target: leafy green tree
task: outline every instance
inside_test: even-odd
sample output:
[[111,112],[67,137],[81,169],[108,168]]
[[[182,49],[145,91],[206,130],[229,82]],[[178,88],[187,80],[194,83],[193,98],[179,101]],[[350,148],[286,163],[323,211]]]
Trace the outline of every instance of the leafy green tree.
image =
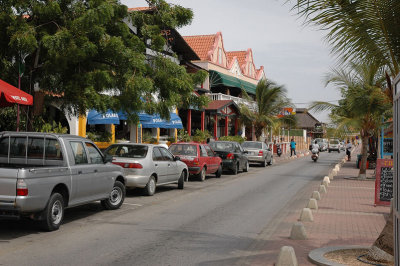
[[362,145],[361,152],[362,156],[359,177],[365,178],[366,170],[368,143],[369,138],[378,134],[383,118],[391,116],[391,101],[383,91],[385,84],[385,80],[383,68],[376,65],[369,65],[352,64],[350,69],[334,69],[331,74],[327,76],[327,84],[334,84],[341,92],[342,98],[337,105],[324,102],[314,102],[310,108],[316,111],[331,110],[331,119],[337,125],[336,130],[336,134],[359,132],[362,140]]
[[[353,65],[352,69],[342,70],[344,69],[335,70],[333,74],[329,76],[328,83],[333,83],[341,90],[343,99],[336,105],[330,103],[318,102],[314,103],[310,109],[319,110],[331,109],[331,120],[337,125],[337,132],[359,132],[362,140],[362,144],[361,151],[362,157],[359,174],[359,178],[364,179],[366,176],[366,170],[368,141],[371,136],[377,136],[380,127],[384,118],[391,117],[392,105],[391,99],[383,92],[382,87],[385,82],[382,69],[375,65]],[[382,232],[369,251],[368,256],[378,261],[384,260],[382,254],[387,253],[393,256],[394,251],[393,246],[393,215],[388,220]]]
[[[25,65],[25,73],[22,79],[22,88],[32,94],[32,85],[37,83],[42,90],[54,95],[58,95],[61,107],[73,114],[84,114],[88,109],[125,111],[131,121],[138,121],[137,112],[143,110],[151,113],[158,112],[164,118],[169,118],[169,112],[172,106],[192,105],[201,106],[205,101],[204,97],[196,98],[192,94],[195,84],[200,83],[207,75],[202,71],[195,74],[188,74],[184,68],[163,56],[163,49],[167,41],[162,34],[164,28],[178,28],[191,22],[193,14],[191,10],[177,5],[169,5],[163,0],[155,0],[149,1],[156,12],[151,14],[136,12],[128,13],[127,7],[116,0],[85,0],[81,1],[67,0],[44,1],[38,0],[1,0],[0,5],[0,68],[1,78],[16,86],[17,82],[19,65]],[[138,35],[133,34],[125,22],[130,16],[132,21],[138,23]],[[150,63],[146,55],[146,43],[150,43],[150,47],[155,53]],[[144,20],[139,24],[140,16]]]
[[269,126],[271,126],[277,123],[284,123],[288,125],[295,126],[295,117],[291,115],[278,118],[278,115],[284,107],[290,107],[292,105],[286,95],[286,89],[282,86],[278,85],[270,80],[261,80],[258,84],[256,90],[256,95],[257,109],[254,111],[243,104],[240,109],[240,118],[243,123],[248,126],[254,125],[256,138],[259,139],[263,131]]

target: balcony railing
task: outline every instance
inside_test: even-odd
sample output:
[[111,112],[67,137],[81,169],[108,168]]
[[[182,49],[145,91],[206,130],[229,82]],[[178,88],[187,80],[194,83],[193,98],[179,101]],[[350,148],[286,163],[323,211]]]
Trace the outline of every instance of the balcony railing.
[[246,106],[251,110],[256,111],[257,109],[257,104],[255,101],[251,101],[241,98],[233,96],[220,93],[207,93],[209,94],[205,94],[212,100],[233,100],[236,104],[240,106],[242,104]]

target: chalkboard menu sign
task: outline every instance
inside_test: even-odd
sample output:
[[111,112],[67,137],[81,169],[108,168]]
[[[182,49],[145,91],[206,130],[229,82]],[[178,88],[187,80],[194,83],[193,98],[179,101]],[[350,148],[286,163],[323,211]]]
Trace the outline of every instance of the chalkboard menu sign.
[[377,159],[376,173],[375,190],[375,205],[380,205],[389,206],[390,202],[393,197],[393,177],[394,173],[393,166],[393,160],[389,159]]

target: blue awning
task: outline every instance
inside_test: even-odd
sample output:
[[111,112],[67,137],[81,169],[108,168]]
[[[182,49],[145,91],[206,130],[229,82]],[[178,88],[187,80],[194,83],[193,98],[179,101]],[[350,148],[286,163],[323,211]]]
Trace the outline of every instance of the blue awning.
[[[151,120],[153,116],[145,113],[143,112],[142,112],[138,114],[139,118],[139,119],[141,122],[144,121],[149,121]],[[119,119],[122,120],[127,120],[127,116],[125,112],[121,111],[119,112],[118,113]]]
[[142,127],[145,128],[167,128],[173,129],[171,128],[182,129],[183,125],[181,120],[179,116],[175,113],[170,113],[170,120],[168,121],[161,118],[159,114],[152,115],[150,120],[144,121],[141,120]]
[[98,111],[94,110],[90,110],[88,114],[87,119],[89,125],[98,124],[119,124],[120,122],[120,120],[118,114],[113,112],[114,111],[108,110],[107,112],[103,113],[99,113]]

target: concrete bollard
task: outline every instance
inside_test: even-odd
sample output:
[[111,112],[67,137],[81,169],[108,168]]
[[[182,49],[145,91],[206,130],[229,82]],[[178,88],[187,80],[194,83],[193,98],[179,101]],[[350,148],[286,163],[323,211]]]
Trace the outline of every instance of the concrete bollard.
[[332,177],[336,176],[337,174],[337,172],[334,168],[331,172]]
[[325,185],[320,185],[319,192],[321,194],[326,194],[327,192]]
[[300,222],[297,222],[293,224],[290,235],[290,239],[297,240],[303,240],[307,239],[307,236],[304,225]]
[[308,203],[307,208],[311,209],[318,210],[318,207],[317,200],[313,198],[311,198]]
[[329,183],[327,183],[331,181],[323,180],[321,184],[323,185],[327,188],[329,185]]
[[298,220],[305,222],[313,222],[313,216],[310,208],[303,208],[303,209],[300,215],[300,219]]
[[330,184],[330,180],[329,176],[325,176],[323,180],[323,181],[327,181],[328,184]]
[[320,200],[321,198],[321,196],[319,192],[317,191],[313,191],[312,196],[313,199]]
[[279,266],[298,266],[298,264],[294,249],[290,246],[285,246],[281,247],[278,257],[277,263],[274,265]]

